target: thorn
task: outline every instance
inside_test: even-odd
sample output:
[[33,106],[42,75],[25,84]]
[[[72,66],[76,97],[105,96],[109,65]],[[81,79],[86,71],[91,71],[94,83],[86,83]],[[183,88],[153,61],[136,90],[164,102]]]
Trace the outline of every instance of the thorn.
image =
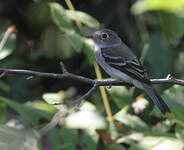
[[67,71],[62,61],[60,63],[61,68],[63,73],[66,73]]
[[0,74],[0,78],[4,77],[5,76],[7,72],[5,71]]
[[113,86],[112,85],[110,81],[108,84],[110,84],[106,87],[109,89]]
[[166,79],[170,79],[171,78],[171,74],[168,74],[166,78]]
[[30,76],[25,79],[29,80],[31,79],[34,78],[34,76]]
[[107,88],[109,89],[113,86],[110,85],[108,85]]

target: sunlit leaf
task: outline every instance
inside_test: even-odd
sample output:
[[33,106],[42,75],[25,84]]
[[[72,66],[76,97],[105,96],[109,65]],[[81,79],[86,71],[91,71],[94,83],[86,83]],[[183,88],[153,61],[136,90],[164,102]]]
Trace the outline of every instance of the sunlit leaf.
[[96,111],[98,109],[96,109],[95,105],[90,102],[86,101],[82,101],[80,106],[80,110],[91,110]]
[[139,14],[143,13],[147,11],[156,10],[163,10],[169,12],[180,13],[178,12],[183,11],[184,7],[184,1],[182,0],[169,0],[165,1],[161,0],[138,0],[132,7],[131,9],[134,14]]
[[145,137],[140,139],[138,143],[130,147],[130,150],[167,150],[165,149],[170,150],[181,150],[183,149],[183,145],[182,141],[179,140],[175,138],[171,137],[164,137],[160,136],[162,137],[157,136],[153,137],[155,136],[147,136]]
[[55,107],[44,102],[39,100],[35,101],[28,104],[35,108],[40,110],[47,111],[53,113],[57,112],[57,109]]
[[[98,113],[96,111],[92,110],[83,110],[76,112],[70,115],[66,118],[66,122],[65,124],[68,128],[81,129],[105,129],[107,126],[106,120]],[[86,122],[86,118],[91,118],[87,121]]]
[[65,102],[63,101],[64,99],[64,93],[44,93],[42,96],[43,99],[49,104],[55,104]]
[[123,111],[120,112],[115,115],[115,119],[124,124],[125,125],[126,125],[131,128],[138,131],[146,132],[150,130],[147,124],[142,120],[138,117],[134,115],[131,115]]
[[131,145],[135,144],[135,142],[137,142],[145,136],[143,132],[141,132],[143,133],[134,131],[132,132],[128,132],[128,134],[127,135],[123,135],[123,136],[118,138],[117,141],[117,143],[125,143]]
[[67,15],[65,10],[60,4],[56,3],[52,2],[54,3],[48,3],[48,5],[50,8],[51,15],[52,19],[57,26],[63,31],[66,31],[73,30],[72,22],[70,18]]
[[76,20],[75,13],[77,17],[77,20],[78,18],[80,22],[88,26],[89,27],[93,28],[98,29],[100,24],[99,23],[96,19],[86,13],[81,11],[77,11],[73,12],[72,10],[67,10],[66,13],[69,19],[70,18],[74,20]]

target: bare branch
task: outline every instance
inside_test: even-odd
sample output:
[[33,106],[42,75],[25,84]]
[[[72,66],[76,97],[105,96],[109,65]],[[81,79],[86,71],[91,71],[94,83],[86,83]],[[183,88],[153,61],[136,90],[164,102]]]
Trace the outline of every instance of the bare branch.
[[[61,79],[71,79],[86,83],[91,84],[92,86],[92,88],[80,98],[84,98],[83,99],[90,95],[98,86],[134,86],[132,85],[124,82],[120,80],[101,80],[99,81],[88,78],[78,75],[73,74],[68,72],[65,67],[63,63],[61,61],[60,65],[62,70],[62,73],[51,73],[34,71],[30,70],[14,69],[6,69],[0,68],[0,78],[8,74],[12,74],[27,75],[31,77],[43,77]],[[169,74],[166,78],[160,79],[151,79],[151,82],[154,84],[175,84],[179,85],[184,86],[184,80],[176,79],[170,75]]]

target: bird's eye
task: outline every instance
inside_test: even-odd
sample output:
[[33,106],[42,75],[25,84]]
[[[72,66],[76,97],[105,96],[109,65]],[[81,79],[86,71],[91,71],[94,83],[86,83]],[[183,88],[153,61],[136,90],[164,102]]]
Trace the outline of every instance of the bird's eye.
[[107,33],[102,33],[101,37],[102,39],[106,39],[110,37],[109,36]]

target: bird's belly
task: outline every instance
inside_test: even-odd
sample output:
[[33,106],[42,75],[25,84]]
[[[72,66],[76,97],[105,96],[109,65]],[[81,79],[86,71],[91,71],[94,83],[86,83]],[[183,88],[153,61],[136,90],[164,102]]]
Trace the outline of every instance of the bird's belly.
[[143,87],[141,82],[135,79],[134,79],[118,70],[111,67],[111,68],[106,69],[106,70],[102,67],[110,76],[114,78],[119,79],[125,82],[131,83],[137,87],[141,89],[144,89],[144,87]]
[[112,77],[118,79],[120,79],[126,82],[130,82],[130,84],[133,79],[127,75],[118,70],[113,68],[109,66],[108,69],[104,70]]

